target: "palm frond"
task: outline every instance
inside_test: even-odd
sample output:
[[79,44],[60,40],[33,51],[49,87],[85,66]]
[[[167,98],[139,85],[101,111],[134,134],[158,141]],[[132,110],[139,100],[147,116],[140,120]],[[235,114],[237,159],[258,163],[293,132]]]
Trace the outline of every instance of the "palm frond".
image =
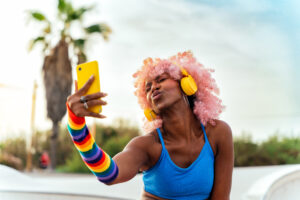
[[58,9],[60,12],[64,12],[66,5],[66,4],[65,0],[59,0],[58,3]]
[[31,51],[37,42],[43,42],[45,45],[45,37],[43,36],[39,36],[35,38],[30,41],[29,45],[28,50]]
[[30,14],[32,18],[38,21],[48,21],[44,14],[41,13],[36,11],[30,11]]
[[77,48],[81,51],[85,50],[84,49],[84,47],[86,40],[84,39],[75,39],[77,40],[73,40],[73,44],[75,48]]
[[58,3],[58,9],[60,13],[70,13],[74,10],[72,4],[64,0],[59,0]]
[[95,24],[85,28],[86,33],[90,34],[95,33],[100,33],[103,37],[105,40],[109,40],[108,39],[109,34],[113,31],[111,29],[107,24],[103,23],[98,23],[100,24]]
[[73,11],[72,13],[68,13],[67,20],[68,22],[76,20],[78,20],[82,19],[82,16],[88,11],[92,10],[95,7],[93,6],[89,7],[82,7],[78,9]]

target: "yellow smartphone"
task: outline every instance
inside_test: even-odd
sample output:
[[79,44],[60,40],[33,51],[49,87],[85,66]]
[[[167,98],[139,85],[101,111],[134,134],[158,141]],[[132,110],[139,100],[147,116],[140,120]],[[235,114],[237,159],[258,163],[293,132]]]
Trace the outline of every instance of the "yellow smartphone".
[[[100,92],[100,80],[98,62],[96,61],[91,61],[93,62],[89,62],[81,64],[76,67],[78,89],[82,88],[91,76],[94,75],[94,80],[91,86],[85,95],[91,94],[95,93]],[[95,106],[88,108],[88,110],[95,113],[99,113],[102,112],[102,107],[100,104],[99,106]]]

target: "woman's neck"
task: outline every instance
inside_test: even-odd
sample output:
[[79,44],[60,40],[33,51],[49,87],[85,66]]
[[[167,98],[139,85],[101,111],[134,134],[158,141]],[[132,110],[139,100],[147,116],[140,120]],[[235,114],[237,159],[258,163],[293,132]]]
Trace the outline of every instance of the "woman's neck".
[[188,104],[183,97],[183,98],[174,104],[170,107],[166,109],[161,113],[161,117],[163,121],[163,125],[162,128],[163,133],[168,139],[173,140],[182,141],[183,139],[186,141],[190,141],[197,137],[201,136],[201,127],[199,122],[196,118]]

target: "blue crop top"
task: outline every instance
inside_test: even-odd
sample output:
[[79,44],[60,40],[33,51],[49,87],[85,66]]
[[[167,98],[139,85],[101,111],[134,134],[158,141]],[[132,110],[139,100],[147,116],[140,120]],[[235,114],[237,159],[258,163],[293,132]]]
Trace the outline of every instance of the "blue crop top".
[[143,172],[143,177],[144,187],[145,191],[159,197],[168,199],[185,200],[205,199],[209,198],[213,186],[214,180],[214,154],[207,138],[205,130],[203,125],[201,124],[202,129],[205,137],[205,143],[198,157],[190,166],[186,168],[182,168],[178,166],[172,161],[164,144],[163,137],[158,127],[157,131],[162,145],[162,151],[159,159],[155,165],[149,169]]

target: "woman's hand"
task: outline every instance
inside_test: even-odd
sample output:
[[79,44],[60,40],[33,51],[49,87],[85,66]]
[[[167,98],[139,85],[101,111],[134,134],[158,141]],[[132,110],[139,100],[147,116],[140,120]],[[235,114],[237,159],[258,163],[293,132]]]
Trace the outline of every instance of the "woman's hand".
[[78,88],[77,82],[75,79],[75,93],[71,95],[67,98],[67,102],[71,110],[76,116],[81,117],[89,116],[99,118],[105,118],[106,116],[96,113],[90,111],[85,108],[84,104],[80,99],[83,95],[88,107],[90,107],[98,105],[106,105],[107,103],[99,98],[107,96],[107,94],[102,92],[100,92],[84,96],[90,87],[92,83],[94,80],[94,76],[91,76],[91,77],[79,91]]

